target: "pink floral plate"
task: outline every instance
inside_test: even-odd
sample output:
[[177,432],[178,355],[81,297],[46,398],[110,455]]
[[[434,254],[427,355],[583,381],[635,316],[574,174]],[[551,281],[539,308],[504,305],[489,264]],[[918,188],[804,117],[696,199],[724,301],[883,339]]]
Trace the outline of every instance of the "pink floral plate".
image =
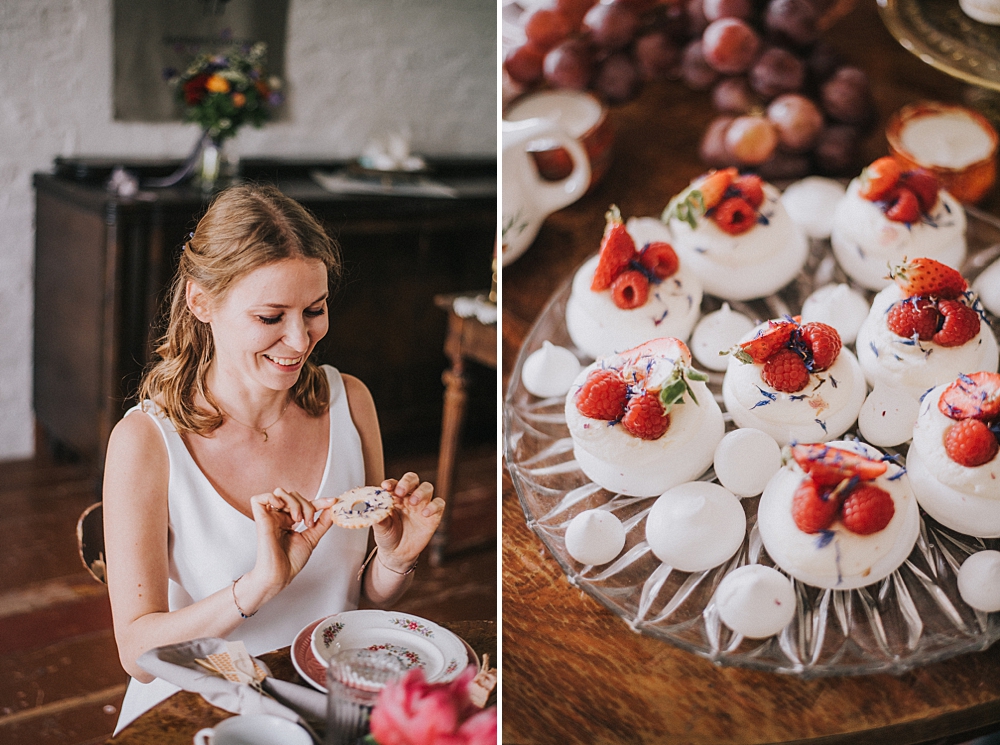
[[[309,624],[298,632],[291,647],[291,657],[293,665],[303,679],[314,687],[323,692],[327,691],[325,684],[327,667],[315,654],[312,644],[313,633],[319,627],[343,614],[335,615],[319,619]],[[469,644],[459,637],[455,636],[465,648],[467,664],[479,666],[479,660],[477,654]],[[403,616],[418,622],[430,623],[409,614],[397,614],[395,616]],[[458,670],[450,677],[457,675],[464,666],[459,664]],[[407,668],[414,666],[408,663]]]

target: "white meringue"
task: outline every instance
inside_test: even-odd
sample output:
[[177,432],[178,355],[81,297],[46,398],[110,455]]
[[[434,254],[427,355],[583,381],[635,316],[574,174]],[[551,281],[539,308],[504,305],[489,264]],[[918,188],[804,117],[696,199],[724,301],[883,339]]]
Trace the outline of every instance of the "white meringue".
[[977,293],[983,306],[994,315],[1000,315],[1000,258],[989,265],[972,283],[972,290]]
[[984,550],[973,554],[964,561],[959,570],[957,580],[958,590],[963,600],[972,608],[985,612],[993,612],[1000,611],[1000,552],[993,550]]
[[751,428],[742,428],[728,432],[716,447],[714,458],[715,473],[720,483],[739,497],[743,498],[756,496],[761,493],[770,479],[782,466],[781,448],[770,435],[760,430]]
[[844,344],[854,344],[858,331],[869,314],[870,306],[866,298],[846,284],[829,284],[819,288],[809,295],[803,303],[801,314],[801,323],[820,322],[831,326],[837,330]]
[[914,425],[919,411],[919,400],[905,392],[888,385],[879,384],[867,397],[859,413],[858,424],[861,435],[869,442],[878,447],[895,447],[911,439]]
[[777,634],[789,624],[795,616],[797,600],[792,582],[776,569],[758,564],[750,564],[738,568],[726,575],[718,586],[714,598],[722,622],[735,632],[749,638],[756,639],[765,638]]
[[569,350],[553,344],[546,340],[541,348],[532,353],[524,362],[521,373],[521,380],[526,390],[533,395],[543,398],[565,395],[580,371],[581,365],[575,354]]
[[565,534],[566,549],[572,558],[585,565],[600,565],[609,562],[618,556],[625,544],[626,532],[621,520],[610,511],[598,509],[589,509],[578,514],[570,521]]
[[703,571],[719,565],[734,555],[742,544],[746,533],[746,516],[738,498],[720,485],[702,480],[678,485],[667,491],[658,498],[648,513],[646,521],[646,538],[653,553],[664,563],[680,571],[691,572]]
[[817,176],[810,176],[795,182],[788,186],[782,195],[781,200],[792,220],[799,225],[808,237],[816,239],[826,239],[830,237],[836,205],[845,193],[845,187],[836,180]]
[[732,310],[728,303],[723,303],[721,309],[704,315],[695,327],[691,339],[691,350],[694,357],[703,367],[715,371],[724,371],[728,364],[728,356],[719,353],[727,351],[755,326],[754,322],[744,314]]

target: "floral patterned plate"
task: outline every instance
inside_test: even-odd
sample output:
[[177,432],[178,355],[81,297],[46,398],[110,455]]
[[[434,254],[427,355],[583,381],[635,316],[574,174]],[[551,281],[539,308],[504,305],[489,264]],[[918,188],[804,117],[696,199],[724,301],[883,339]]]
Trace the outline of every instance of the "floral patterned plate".
[[311,651],[316,661],[325,669],[331,656],[340,650],[361,648],[386,650],[398,658],[406,670],[421,666],[428,682],[446,682],[456,678],[468,663],[469,659],[466,646],[462,639],[450,631],[432,622],[412,614],[394,611],[368,610],[354,610],[332,615],[316,624],[309,636]]

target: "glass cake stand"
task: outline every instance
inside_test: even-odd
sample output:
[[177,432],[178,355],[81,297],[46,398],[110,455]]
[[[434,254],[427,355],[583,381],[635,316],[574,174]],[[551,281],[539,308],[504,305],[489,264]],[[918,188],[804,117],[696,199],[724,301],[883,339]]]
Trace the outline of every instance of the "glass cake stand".
[[[741,500],[747,516],[747,535],[739,551],[723,565],[700,573],[682,573],[658,562],[645,540],[645,517],[656,498],[638,498],[612,493],[591,482],[578,467],[564,416],[564,397],[540,399],[527,392],[520,381],[523,362],[547,340],[574,351],[583,363],[591,361],[571,343],[565,324],[565,311],[571,285],[570,276],[549,301],[525,339],[514,368],[504,406],[504,442],[507,464],[528,524],[546,546],[570,582],[600,602],[635,631],[670,643],[718,663],[803,676],[897,673],[960,654],[987,649],[1000,635],[1000,615],[976,611],[963,602],[957,590],[958,567],[970,554],[988,548],[1000,548],[1000,540],[974,538],[946,529],[922,513],[917,545],[903,565],[884,580],[857,590],[824,590],[793,581],[798,602],[796,616],[780,635],[761,640],[744,639],[722,624],[712,595],[725,574],[749,562],[775,566],[763,547],[756,521],[758,498]],[[622,520],[628,534],[624,550],[611,564],[596,567],[579,564],[566,551],[564,536],[570,519],[590,507],[609,510]],[[833,259],[828,241],[813,241],[809,259],[798,279],[774,296],[750,303],[729,303],[734,308],[757,320],[798,313],[805,298],[819,285],[848,281]],[[1000,255],[1000,221],[971,207],[968,211],[969,258],[962,272],[971,280]],[[708,385],[724,410],[721,393],[722,373],[712,373]],[[722,306],[718,299],[706,295],[701,309],[705,314]],[[997,317],[987,316],[996,334],[1000,329]],[[906,446],[889,450],[905,457]],[[701,478],[715,480],[711,469]],[[735,427],[727,414],[727,430]]]

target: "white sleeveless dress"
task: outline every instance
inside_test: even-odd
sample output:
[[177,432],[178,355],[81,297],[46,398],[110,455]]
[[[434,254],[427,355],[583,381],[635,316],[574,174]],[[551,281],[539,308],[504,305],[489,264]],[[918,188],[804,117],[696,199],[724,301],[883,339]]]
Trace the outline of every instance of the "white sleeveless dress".
[[[156,422],[164,438],[169,456],[169,478],[168,495],[169,610],[173,611],[192,604],[230,585],[232,581],[253,568],[256,557],[256,523],[225,501],[197,465],[172,423],[154,407],[147,406],[147,414]],[[365,557],[369,530],[344,529],[334,525],[322,538],[307,563],[291,583],[227,638],[243,641],[250,655],[257,655],[290,645],[299,631],[314,620],[357,607],[361,591],[357,573]],[[323,366],[330,384],[330,441],[324,473],[316,498],[336,496],[366,483],[360,437],[351,418],[342,377],[335,368]],[[133,679],[129,682],[115,733],[148,709],[180,689],[159,678],[145,685]],[[127,412],[126,416],[143,409],[138,405]]]

